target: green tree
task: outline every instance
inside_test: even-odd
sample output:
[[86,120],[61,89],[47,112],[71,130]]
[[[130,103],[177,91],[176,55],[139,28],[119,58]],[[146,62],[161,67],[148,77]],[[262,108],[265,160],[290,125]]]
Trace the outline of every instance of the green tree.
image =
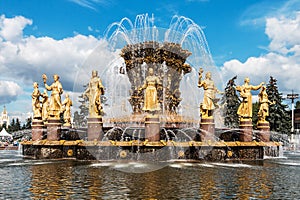
[[295,107],[296,109],[300,109],[300,101],[297,101]]
[[16,123],[14,118],[13,118],[9,126],[8,125],[8,130],[6,131],[10,132],[14,132],[15,130]]
[[[89,113],[88,106],[88,100],[82,93],[79,97],[79,100],[78,100],[80,104],[79,109],[81,111],[75,111],[73,115],[73,120],[76,127],[83,127],[87,126],[87,117]],[[87,85],[83,85],[84,89],[86,89]]]
[[252,104],[252,117],[253,115],[252,120],[253,128],[256,129],[257,127],[258,118],[257,114],[258,115],[259,108],[259,104],[260,103],[256,102]]
[[13,118],[9,126],[8,125],[8,130],[6,131],[10,132],[14,132],[20,130],[21,130],[21,124],[19,118]]
[[26,123],[23,125],[23,129],[31,129],[32,118],[30,117],[26,119]]
[[73,117],[73,119],[75,127],[82,127],[86,126],[86,120],[87,122],[85,115],[80,114],[78,111],[75,111]]
[[2,124],[1,131],[4,127],[6,130],[6,127],[7,123],[5,122]]
[[236,76],[234,77],[228,81],[224,94],[221,100],[221,104],[223,108],[224,124],[226,127],[233,128],[238,128],[239,126],[239,117],[237,113],[238,108],[240,103],[240,100],[236,92],[235,86],[235,79],[238,77]]
[[288,106],[282,103],[282,95],[278,90],[277,84],[277,80],[270,76],[270,79],[268,84],[267,85],[267,91],[268,97],[271,102],[275,103],[269,106],[269,116],[267,117],[267,121],[269,121],[270,125],[270,130],[285,134],[290,134],[291,128],[291,117],[288,111],[287,112]]
[[15,131],[21,130],[21,124],[19,118],[16,118],[15,129]]

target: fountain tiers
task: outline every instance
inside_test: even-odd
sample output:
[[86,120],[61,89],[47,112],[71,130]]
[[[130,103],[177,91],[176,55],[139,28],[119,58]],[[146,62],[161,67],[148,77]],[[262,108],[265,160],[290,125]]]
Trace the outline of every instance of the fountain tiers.
[[127,75],[131,85],[131,95],[129,101],[132,107],[134,113],[142,113],[142,105],[144,102],[143,95],[139,92],[139,88],[144,84],[145,78],[150,67],[154,70],[156,76],[164,83],[160,86],[157,87],[158,99],[161,106],[161,111],[165,110],[165,113],[175,113],[178,106],[181,101],[181,93],[179,87],[182,76],[192,71],[192,67],[185,62],[187,58],[192,53],[183,49],[179,44],[166,42],[162,44],[154,41],[149,41],[141,43],[128,45],[123,48],[120,55],[125,61]]

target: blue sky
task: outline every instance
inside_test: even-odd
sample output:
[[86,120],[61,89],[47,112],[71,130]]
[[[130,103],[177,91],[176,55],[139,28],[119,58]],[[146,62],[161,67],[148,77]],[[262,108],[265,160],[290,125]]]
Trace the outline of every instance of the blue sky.
[[[69,69],[68,65],[80,65],[88,54],[103,37],[106,29],[112,22],[117,22],[126,17],[134,21],[136,15],[147,13],[154,16],[156,27],[168,28],[171,18],[175,15],[185,16],[191,19],[203,29],[215,64],[219,67],[224,79],[227,80],[237,74],[240,78],[237,82],[242,83],[244,76],[250,76],[255,85],[263,81],[268,82],[270,74],[278,79],[280,90],[284,93],[294,90],[299,93],[297,72],[300,72],[300,52],[299,48],[300,42],[300,3],[295,0],[244,0],[197,0],[147,1],[133,0],[129,1],[81,0],[53,0],[49,1],[31,0],[24,1],[10,0],[0,0],[0,82],[0,98],[4,99],[0,103],[7,106],[8,110],[16,116],[31,111],[31,100],[32,84],[44,71],[49,73],[61,70],[67,74]],[[58,49],[68,46],[76,50],[67,51],[67,55],[59,56]],[[63,84],[71,85],[72,76]],[[84,49],[83,53],[75,49]],[[71,91],[71,87],[65,88]]]
[[25,35],[48,36],[57,39],[61,39],[72,36],[76,33],[87,35],[91,34],[97,37],[101,37],[109,25],[113,22],[119,21],[124,17],[134,20],[136,15],[146,13],[154,15],[157,26],[167,28],[173,15],[180,15],[185,16],[191,19],[197,24],[203,28],[211,51],[216,63],[220,65],[225,61],[233,58],[237,58],[243,61],[250,56],[256,56],[264,52],[263,47],[268,44],[268,39],[264,32],[265,25],[262,23],[253,24],[252,20],[256,18],[264,17],[262,11],[267,12],[272,10],[274,6],[283,4],[284,1],[259,1],[249,0],[245,1],[235,0],[230,1],[216,0],[197,0],[175,1],[142,1],[137,0],[127,1],[120,1],[74,0],[29,1],[7,0],[0,1],[1,12],[7,17],[12,17],[20,15],[33,20],[33,24],[24,30]]

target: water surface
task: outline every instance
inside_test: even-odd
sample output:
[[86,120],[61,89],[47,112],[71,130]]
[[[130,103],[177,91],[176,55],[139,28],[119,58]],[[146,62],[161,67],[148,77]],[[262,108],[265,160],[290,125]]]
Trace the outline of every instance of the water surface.
[[145,173],[127,173],[119,170],[138,171],[143,168],[152,167],[151,164],[135,162],[97,162],[66,160],[35,160],[25,159],[16,151],[0,150],[0,199],[120,199],[300,199],[300,153],[294,152],[285,152],[284,157],[280,158],[252,162],[218,163],[213,162],[191,163],[185,162],[181,163],[175,162],[169,162],[167,166],[161,169]]

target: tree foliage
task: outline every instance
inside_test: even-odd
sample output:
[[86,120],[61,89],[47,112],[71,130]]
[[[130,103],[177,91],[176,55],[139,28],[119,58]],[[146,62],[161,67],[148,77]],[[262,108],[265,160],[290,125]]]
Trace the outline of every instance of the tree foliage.
[[259,102],[256,102],[252,104],[252,117],[253,115],[252,120],[253,128],[255,129],[257,128],[258,116],[259,106]]
[[267,117],[267,121],[269,121],[270,125],[270,130],[273,131],[279,132],[285,134],[289,134],[291,130],[291,117],[288,111],[287,112],[288,106],[282,103],[282,95],[278,90],[277,84],[277,80],[271,76],[268,84],[267,85],[267,91],[268,97],[271,102],[275,103],[269,106],[269,116]]
[[300,109],[300,101],[296,101],[296,106],[295,107],[296,109]]
[[236,76],[234,77],[228,81],[224,94],[221,100],[221,105],[223,106],[223,110],[224,124],[226,127],[233,128],[238,128],[239,126],[239,117],[237,113],[238,108],[240,103],[240,100],[237,94],[236,95],[235,83],[235,79],[238,77]]
[[[85,94],[81,94],[79,97],[79,100],[78,100],[80,104],[79,108],[80,110],[79,112],[77,111],[74,112],[73,119],[75,127],[83,127],[87,126],[87,117],[89,113],[88,106],[88,99],[83,95]],[[87,85],[83,85],[84,89],[86,89]]]
[[30,116],[28,119],[27,117],[25,124],[23,124],[22,129],[31,129],[32,118]]
[[19,119],[20,118],[13,118],[11,122],[8,126],[8,127],[7,131],[10,132],[14,132],[25,129],[30,129],[31,127],[31,118],[29,118],[27,119],[25,124],[21,125],[21,123]]

